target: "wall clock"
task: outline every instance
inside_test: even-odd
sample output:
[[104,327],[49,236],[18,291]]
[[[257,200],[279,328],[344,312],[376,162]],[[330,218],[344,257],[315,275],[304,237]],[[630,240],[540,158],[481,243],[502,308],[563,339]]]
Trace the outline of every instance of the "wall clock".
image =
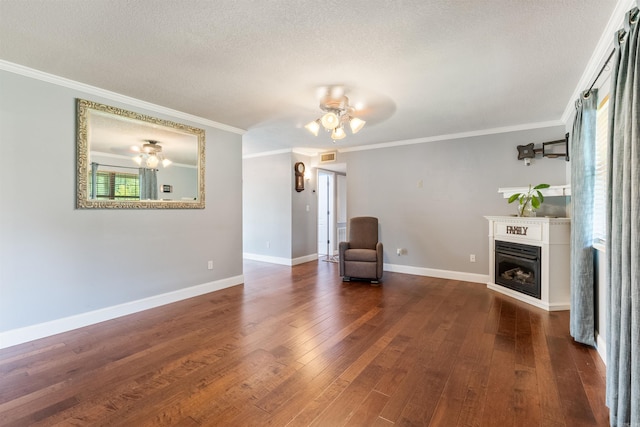
[[294,164],[295,178],[295,191],[300,192],[304,190],[304,178],[305,166],[303,162],[298,162]]

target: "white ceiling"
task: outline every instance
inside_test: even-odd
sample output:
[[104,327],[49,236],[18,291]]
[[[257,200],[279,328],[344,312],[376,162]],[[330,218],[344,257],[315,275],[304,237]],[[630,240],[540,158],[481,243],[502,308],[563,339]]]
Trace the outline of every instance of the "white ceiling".
[[0,59],[246,130],[242,140],[246,154],[295,147],[329,150],[336,147],[326,133],[314,138],[302,126],[320,115],[316,88],[337,83],[345,86],[352,103],[363,102],[366,108],[358,115],[368,122],[361,132],[336,143],[340,148],[559,121],[616,5],[616,0],[370,0],[366,1],[254,0],[91,0],[0,0]]

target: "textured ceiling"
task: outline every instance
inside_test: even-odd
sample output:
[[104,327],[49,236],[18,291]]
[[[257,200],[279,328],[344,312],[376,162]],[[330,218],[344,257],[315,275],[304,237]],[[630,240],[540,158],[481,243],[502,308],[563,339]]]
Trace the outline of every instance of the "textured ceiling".
[[290,0],[249,1],[119,0],[0,0],[0,59],[98,87],[246,130],[243,139],[246,154],[297,146],[324,150],[336,147],[325,133],[313,138],[302,126],[320,115],[316,88],[334,84],[344,84],[352,101],[366,105],[359,115],[368,122],[362,131],[337,143],[341,148],[560,120],[566,107],[615,6],[616,0],[403,0],[332,1]]

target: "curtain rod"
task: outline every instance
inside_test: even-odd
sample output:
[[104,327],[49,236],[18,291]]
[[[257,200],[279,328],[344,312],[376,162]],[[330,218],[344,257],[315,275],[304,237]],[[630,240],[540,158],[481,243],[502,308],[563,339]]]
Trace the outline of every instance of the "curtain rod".
[[114,167],[118,168],[133,169],[138,170],[141,168],[135,167],[130,167],[114,165],[106,164],[101,164],[97,162],[92,162],[92,163],[97,165],[100,166]]
[[[588,98],[589,94],[600,77],[608,65],[615,52],[615,48],[613,48],[593,82],[583,97]],[[637,21],[639,13],[637,8],[632,8],[629,12],[629,20],[632,25]]]
[[608,65],[613,56],[615,52],[615,48],[613,49],[612,49],[608,57],[601,68],[594,80],[585,94],[584,97],[587,98],[591,92],[591,91],[598,80]]

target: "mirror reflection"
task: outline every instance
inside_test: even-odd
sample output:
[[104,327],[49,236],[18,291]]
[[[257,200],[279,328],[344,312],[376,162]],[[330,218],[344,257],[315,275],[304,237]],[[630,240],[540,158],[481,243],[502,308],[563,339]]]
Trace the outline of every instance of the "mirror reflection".
[[204,130],[85,100],[78,99],[78,163],[77,167],[78,197],[78,208],[204,208]]

